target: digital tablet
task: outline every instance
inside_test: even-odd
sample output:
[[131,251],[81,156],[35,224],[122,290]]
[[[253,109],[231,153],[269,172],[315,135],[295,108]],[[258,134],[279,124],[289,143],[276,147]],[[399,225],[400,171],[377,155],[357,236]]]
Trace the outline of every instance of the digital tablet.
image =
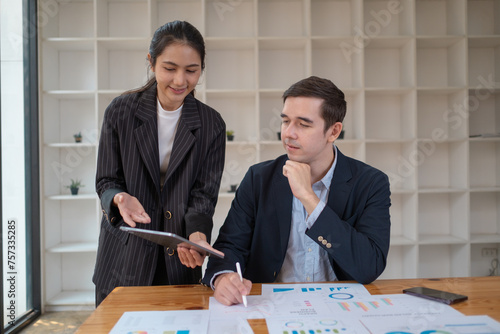
[[211,250],[190,241],[184,238],[173,233],[158,231],[135,228],[125,226],[121,226],[120,229],[127,232],[163,246],[168,247],[175,249],[179,246],[188,248],[193,249],[204,255],[213,256],[219,258],[225,258],[219,254],[214,252]]

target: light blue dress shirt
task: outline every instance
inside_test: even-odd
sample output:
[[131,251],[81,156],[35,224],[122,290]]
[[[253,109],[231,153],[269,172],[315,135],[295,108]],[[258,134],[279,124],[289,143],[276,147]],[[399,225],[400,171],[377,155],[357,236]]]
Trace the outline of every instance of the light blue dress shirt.
[[293,197],[291,229],[285,259],[282,267],[277,277],[276,282],[305,282],[336,281],[336,276],[332,268],[326,251],[308,236],[305,234],[306,230],[311,228],[314,224],[326,205],[332,179],[336,165],[337,149],[334,144],[335,156],[334,161],[331,167],[325,176],[319,181],[313,184],[313,190],[320,200],[317,206],[311,215],[307,216],[307,212],[301,202],[295,196]]

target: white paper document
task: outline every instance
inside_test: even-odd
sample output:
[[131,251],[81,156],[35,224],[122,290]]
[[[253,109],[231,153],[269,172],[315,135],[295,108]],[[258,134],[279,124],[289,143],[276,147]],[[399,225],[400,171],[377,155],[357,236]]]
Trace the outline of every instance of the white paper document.
[[458,316],[434,317],[415,319],[401,317],[383,318],[373,318],[360,320],[364,326],[370,330],[369,333],[387,333],[410,334],[428,334],[432,333],[437,334],[500,334],[500,323],[489,317],[484,315],[480,316],[468,316],[460,315]]
[[362,319],[364,318],[381,317],[385,318],[390,317],[401,317],[408,319],[432,318],[442,316],[455,316],[463,314],[448,305],[441,303],[425,299],[404,294],[389,294],[387,295],[373,295],[328,303],[329,308],[333,314],[341,316],[342,318],[351,317]]
[[361,284],[357,283],[309,283],[305,284],[262,284],[262,295],[269,296],[275,294],[295,293],[302,294],[318,294],[324,297],[326,301],[333,300],[345,300],[365,296],[369,296],[371,295],[367,289]]
[[312,333],[316,334],[318,333],[333,334],[337,333],[348,334],[370,334],[370,332],[362,325],[358,319],[343,319],[330,315],[332,316],[326,317],[298,318],[275,317],[266,319],[269,334],[287,334]]
[[255,295],[247,296],[248,306],[246,307],[242,304],[226,306],[218,302],[214,297],[210,297],[209,306],[211,313],[211,317],[216,316],[241,317],[247,319],[253,319],[285,316],[300,317],[306,317],[327,315],[331,312],[321,296],[313,295],[308,296],[293,294],[278,294],[280,295],[262,296]]
[[209,318],[209,310],[184,310],[182,311],[152,311],[130,312],[125,312],[110,332],[110,334],[200,334],[207,334]]
[[245,318],[239,317],[220,317],[211,315],[210,317],[208,329],[208,334],[254,334],[253,330]]

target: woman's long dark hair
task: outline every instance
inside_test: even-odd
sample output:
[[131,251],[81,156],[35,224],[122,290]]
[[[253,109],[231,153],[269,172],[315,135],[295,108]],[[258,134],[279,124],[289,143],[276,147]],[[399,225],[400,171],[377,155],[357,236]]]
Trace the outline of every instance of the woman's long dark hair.
[[[157,29],[154,34],[149,47],[150,62],[150,66],[154,67],[158,56],[162,54],[166,47],[176,43],[186,45],[191,47],[197,51],[201,60],[201,69],[204,70],[205,66],[205,45],[203,37],[199,31],[191,24],[185,21],[173,21],[165,24]],[[156,82],[155,76],[152,76],[145,85],[137,89],[130,90],[122,94],[142,92],[153,86]],[[194,90],[190,92],[194,97]]]

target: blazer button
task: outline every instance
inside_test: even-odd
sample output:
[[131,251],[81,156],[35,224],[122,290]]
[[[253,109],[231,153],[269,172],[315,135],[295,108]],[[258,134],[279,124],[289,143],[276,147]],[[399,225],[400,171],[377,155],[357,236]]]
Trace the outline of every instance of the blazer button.
[[167,253],[169,256],[173,256],[175,253],[175,249],[173,249],[169,247],[166,248]]
[[322,244],[325,245],[327,244],[327,240],[323,239],[325,240],[322,240]]
[[164,214],[165,218],[168,220],[170,220],[172,217],[172,213],[170,211],[166,211]]
[[331,243],[327,243],[326,246],[327,248],[331,248]]
[[319,236],[318,239],[318,241],[322,242],[324,238],[321,236]]

